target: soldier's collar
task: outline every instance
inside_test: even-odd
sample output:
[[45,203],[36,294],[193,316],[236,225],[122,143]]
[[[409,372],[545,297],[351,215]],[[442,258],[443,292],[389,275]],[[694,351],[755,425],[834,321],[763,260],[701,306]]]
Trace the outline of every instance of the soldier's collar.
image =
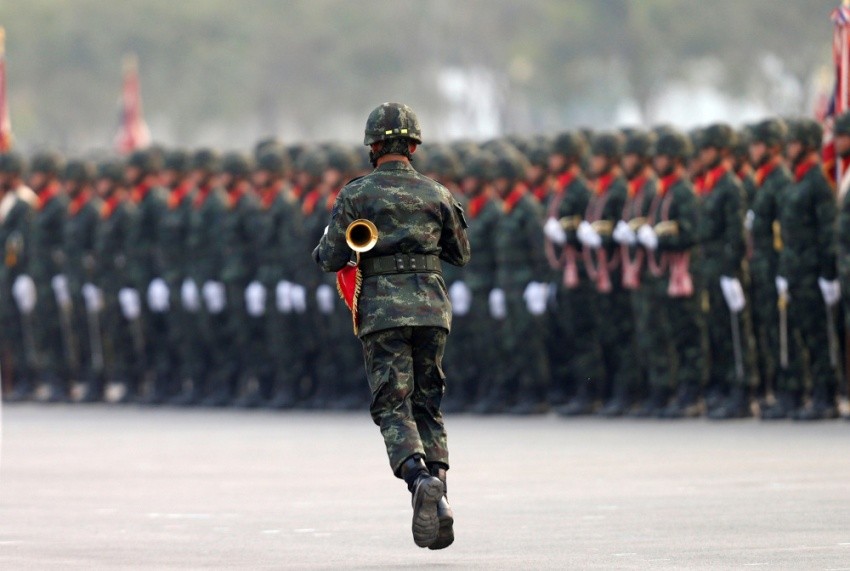
[[404,161],[398,160],[384,162],[375,169],[376,171],[399,170],[414,170],[411,164]]

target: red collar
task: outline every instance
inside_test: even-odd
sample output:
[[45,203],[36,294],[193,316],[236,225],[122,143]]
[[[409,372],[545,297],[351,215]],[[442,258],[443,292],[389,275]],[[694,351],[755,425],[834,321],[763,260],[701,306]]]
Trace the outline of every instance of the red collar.
[[313,190],[305,195],[302,207],[303,212],[305,215],[309,215],[313,213],[320,196],[319,190]]
[[82,191],[77,197],[73,199],[69,205],[69,211],[70,215],[74,216],[88,203],[91,198],[91,191]]
[[669,189],[679,182],[680,177],[677,173],[673,173],[661,179],[658,192],[661,196],[665,196]]
[[619,169],[614,168],[607,173],[597,178],[595,182],[595,192],[597,196],[604,195],[608,190],[612,184],[620,175]]
[[212,185],[200,187],[194,201],[194,208],[200,208],[204,204],[208,197],[211,193],[213,189]]
[[520,182],[515,185],[513,189],[506,198],[504,202],[503,207],[505,213],[510,213],[519,201],[527,194],[528,190],[527,186],[524,183]]
[[470,219],[476,218],[483,208],[488,202],[490,197],[486,191],[481,193],[472,199],[469,204],[469,211]]
[[767,178],[781,163],[781,157],[775,157],[757,169],[754,177],[757,186],[761,187]]
[[137,204],[143,201],[153,186],[145,182],[142,182],[133,189],[131,196],[132,201]]
[[119,197],[117,193],[114,194],[104,202],[101,211],[101,217],[105,219],[109,218],[113,213],[115,209],[121,201],[120,195]]
[[193,187],[189,181],[184,181],[175,188],[172,191],[169,197],[169,208],[173,209],[178,207],[186,196],[190,193]]
[[809,171],[820,164],[818,159],[814,158],[811,158],[804,161],[798,165],[795,169],[795,178],[796,182],[800,182],[805,176]]
[[561,193],[577,178],[579,173],[578,168],[574,167],[559,175],[557,179],[557,185],[556,192]]
[[537,186],[533,189],[532,193],[537,200],[542,203],[546,200],[548,193],[548,189],[545,183]]
[[335,202],[338,195],[341,190],[341,188],[330,193],[326,200],[325,207],[328,212],[332,211]]
[[283,181],[278,181],[268,186],[262,191],[261,200],[262,205],[264,209],[270,208],[274,201],[277,196],[280,192],[283,187]]
[[730,171],[729,165],[723,160],[720,165],[706,173],[702,179],[700,185],[698,185],[700,195],[707,195],[713,190],[719,180]]
[[628,192],[629,198],[634,198],[643,188],[649,179],[651,175],[649,173],[647,168],[639,174],[630,180],[628,182]]
[[740,169],[735,173],[741,181],[742,181],[749,176],[752,175],[753,169],[748,163],[744,163]]
[[228,193],[228,200],[229,208],[233,208],[237,205],[241,198],[247,194],[249,189],[249,185],[245,180],[236,184]]
[[43,188],[37,195],[38,200],[37,207],[38,210],[42,210],[48,203],[58,195],[60,191],[60,187],[59,183],[54,181]]

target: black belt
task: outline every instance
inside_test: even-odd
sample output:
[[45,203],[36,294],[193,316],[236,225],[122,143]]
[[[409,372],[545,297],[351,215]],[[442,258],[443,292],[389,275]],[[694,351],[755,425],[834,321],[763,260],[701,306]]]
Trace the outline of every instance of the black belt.
[[441,261],[438,256],[418,254],[400,254],[367,258],[360,261],[360,267],[363,277],[369,277],[375,275],[380,275],[423,272],[428,273],[442,273]]

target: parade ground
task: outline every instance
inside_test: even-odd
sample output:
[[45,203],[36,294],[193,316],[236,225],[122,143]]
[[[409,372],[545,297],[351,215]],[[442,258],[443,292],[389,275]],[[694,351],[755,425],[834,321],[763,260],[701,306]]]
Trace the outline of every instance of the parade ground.
[[150,409],[101,405],[88,406],[4,405],[0,468],[0,569],[527,569],[850,569],[850,423],[839,421],[811,424],[757,422],[659,421],[454,416],[447,419],[452,459],[448,492],[455,511],[456,543],[439,553],[415,547],[411,538],[409,493],[390,473],[379,432],[366,413],[332,413]]

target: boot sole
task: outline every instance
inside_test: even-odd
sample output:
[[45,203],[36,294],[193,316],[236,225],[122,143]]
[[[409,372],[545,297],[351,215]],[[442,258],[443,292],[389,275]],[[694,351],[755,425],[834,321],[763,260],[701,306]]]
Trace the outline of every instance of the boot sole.
[[430,477],[420,483],[413,498],[413,506],[414,510],[412,522],[412,532],[415,544],[423,548],[433,545],[437,540],[440,527],[440,523],[438,515],[438,503],[444,493],[444,488],[442,483],[438,478]]
[[434,550],[444,549],[450,546],[454,541],[453,524],[453,517],[445,517],[439,520],[439,527],[437,539],[433,544],[428,546],[429,549]]

